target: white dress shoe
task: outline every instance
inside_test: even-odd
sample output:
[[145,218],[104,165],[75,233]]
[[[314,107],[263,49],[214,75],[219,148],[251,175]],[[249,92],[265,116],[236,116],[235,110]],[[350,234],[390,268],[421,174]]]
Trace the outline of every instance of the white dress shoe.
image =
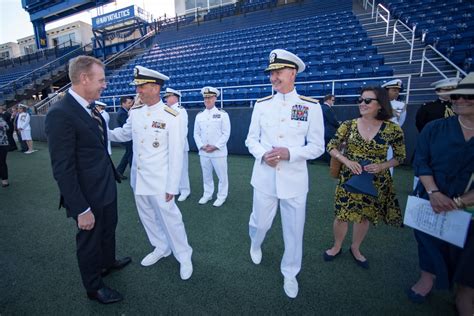
[[158,253],[155,248],[155,250],[149,254],[141,261],[141,265],[144,266],[150,266],[156,263],[157,262],[162,258],[169,256],[171,254],[171,250],[169,249],[164,252],[162,252]]
[[189,194],[181,194],[178,199],[179,203],[180,202],[184,201],[188,198]]
[[225,199],[218,199],[220,198],[216,199],[214,203],[213,204],[214,207],[218,207],[222,206],[225,201]]
[[201,197],[198,203],[202,205],[205,204],[212,199],[212,197],[208,197],[202,196],[204,197]]
[[180,268],[180,276],[182,280],[188,280],[191,276],[193,272],[193,266],[191,261],[187,261],[189,262],[181,263]]
[[284,290],[287,296],[291,298],[296,298],[296,297],[298,294],[298,283],[296,279],[297,278],[286,278],[285,276],[284,281]]
[[262,253],[261,248],[255,249],[252,246],[250,249],[250,255],[253,263],[257,265],[261,263],[262,257]]

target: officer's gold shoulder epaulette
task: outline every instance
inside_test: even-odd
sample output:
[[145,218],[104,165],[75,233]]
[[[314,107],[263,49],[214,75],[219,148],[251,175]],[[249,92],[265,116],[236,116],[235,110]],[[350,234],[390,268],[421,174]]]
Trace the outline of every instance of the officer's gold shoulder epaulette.
[[141,108],[145,105],[143,104],[135,104],[137,105],[133,105],[131,108],[131,110],[133,110]]
[[271,99],[273,96],[274,95],[270,95],[270,96],[265,97],[257,100],[256,103],[257,103],[267,100]]
[[226,111],[225,110],[221,108],[216,108],[221,112],[226,113]]
[[164,109],[166,112],[174,116],[178,116],[179,114],[179,112],[167,106],[165,106]]
[[317,104],[319,104],[319,101],[316,99],[315,99],[308,97],[300,95],[299,94],[299,98],[305,101]]
[[176,106],[180,109],[184,109],[184,107],[180,105]]

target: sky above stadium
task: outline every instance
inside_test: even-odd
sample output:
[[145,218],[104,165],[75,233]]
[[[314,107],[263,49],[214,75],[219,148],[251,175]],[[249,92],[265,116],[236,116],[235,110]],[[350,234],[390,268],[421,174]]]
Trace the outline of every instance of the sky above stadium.
[[[21,0],[0,0],[0,44],[11,42],[16,42],[20,38],[26,37],[34,34],[33,26],[30,21],[29,14],[21,7]],[[126,7],[134,4],[142,8],[151,13],[155,17],[159,17],[164,15],[171,16],[175,16],[174,4],[174,0],[116,0],[115,2],[105,6],[99,13],[97,9],[84,12],[46,25],[46,30],[79,20],[92,24],[91,19],[97,15],[106,13]]]

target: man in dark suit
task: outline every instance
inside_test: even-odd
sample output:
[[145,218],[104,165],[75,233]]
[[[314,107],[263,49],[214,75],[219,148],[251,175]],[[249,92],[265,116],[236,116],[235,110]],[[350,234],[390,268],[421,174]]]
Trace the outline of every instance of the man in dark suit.
[[435,91],[438,96],[437,100],[423,104],[418,110],[416,114],[416,126],[419,133],[423,129],[426,124],[434,120],[447,117],[454,116],[455,114],[452,109],[452,104],[450,98],[450,96],[445,94],[445,93],[455,89],[460,81],[460,78],[447,78],[435,82],[430,85],[435,86]]
[[[335,101],[335,95],[329,94],[324,97],[324,102],[321,106],[323,114],[324,124],[324,134],[325,144],[327,145],[329,141],[333,138],[340,124],[337,119],[336,114],[333,108]],[[329,162],[330,158],[329,154],[325,151],[323,155],[321,156],[323,161]]]
[[94,101],[99,99],[101,93],[106,87],[106,82],[103,62],[90,56],[79,56],[69,61],[69,75],[72,85],[64,97],[51,108],[46,117],[45,126],[54,177],[58,184],[61,196],[60,206],[65,206],[68,217],[73,217],[77,223],[78,229],[76,237],[77,255],[82,281],[89,297],[105,304],[117,302],[123,299],[120,293],[105,286],[102,277],[114,270],[121,269],[132,261],[129,257],[117,260],[115,256],[115,231],[117,224],[117,194],[115,181],[118,177],[107,150],[107,131],[105,121],[93,106]]
[[[125,147],[125,152],[121,159],[120,163],[117,167],[117,171],[123,181],[128,178],[123,175],[128,164],[131,169],[132,163],[133,149],[133,145],[132,141],[128,141],[121,144]],[[123,127],[126,122],[128,118],[128,112],[133,105],[134,101],[133,97],[129,96],[124,96],[120,98],[121,106],[117,113],[117,122],[119,127]]]

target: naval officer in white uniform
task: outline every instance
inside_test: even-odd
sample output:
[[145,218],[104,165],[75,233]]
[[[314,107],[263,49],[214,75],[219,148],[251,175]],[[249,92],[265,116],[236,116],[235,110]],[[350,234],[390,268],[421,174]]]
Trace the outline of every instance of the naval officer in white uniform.
[[178,112],[179,112],[179,116],[182,121],[181,125],[183,129],[184,145],[183,161],[182,172],[179,187],[179,193],[180,195],[178,199],[179,202],[185,201],[190,194],[190,185],[188,169],[189,162],[188,159],[189,145],[187,136],[188,134],[188,115],[186,110],[180,104],[181,96],[182,96],[180,92],[171,88],[167,88],[164,97],[166,101],[167,106]]
[[297,73],[304,71],[305,65],[299,57],[283,49],[275,49],[270,54],[270,62],[266,72],[270,72],[270,81],[277,94],[256,101],[245,146],[255,158],[251,182],[254,189],[252,211],[249,223],[249,233],[251,241],[250,253],[253,263],[260,264],[262,257],[261,247],[267,232],[271,227],[279,204],[280,208],[285,248],[281,264],[281,271],[284,277],[284,291],[291,299],[298,295],[298,284],[296,277],[301,267],[307,191],[308,193],[308,179],[307,160],[315,159],[324,153],[324,126],[322,110],[317,100],[298,95],[294,84]]
[[[391,105],[393,112],[393,118],[390,120],[402,127],[406,119],[407,114],[406,109],[406,104],[403,102],[397,100],[403,87],[403,82],[399,79],[395,79],[385,83],[381,87],[387,89]],[[387,152],[387,162],[393,158],[393,150],[390,145]],[[393,175],[393,166],[390,170],[391,175]]]
[[143,104],[132,107],[129,117],[123,127],[109,131],[109,139],[119,142],[133,141],[133,158],[131,172],[131,182],[139,215],[154,251],[147,255],[140,263],[144,266],[149,266],[172,253],[180,264],[180,275],[183,280],[190,279],[193,269],[191,258],[192,249],[188,243],[187,237],[181,213],[175,202],[174,195],[178,194],[183,160],[184,136],[178,112],[163,104],[160,98],[160,91],[165,81],[168,77],[158,72],[137,65],[134,70],[134,80],[131,84],[136,86],[136,90]]
[[215,107],[216,101],[220,94],[216,88],[210,87],[205,87],[200,90],[204,99],[205,109],[196,115],[194,129],[194,139],[199,150],[200,162],[202,170],[204,191],[203,195],[199,201],[199,204],[205,204],[212,199],[214,191],[213,171],[214,169],[219,180],[217,198],[212,206],[219,207],[226,201],[228,193],[227,157],[228,153],[226,145],[230,136],[231,128],[230,120],[228,114],[223,110]]

